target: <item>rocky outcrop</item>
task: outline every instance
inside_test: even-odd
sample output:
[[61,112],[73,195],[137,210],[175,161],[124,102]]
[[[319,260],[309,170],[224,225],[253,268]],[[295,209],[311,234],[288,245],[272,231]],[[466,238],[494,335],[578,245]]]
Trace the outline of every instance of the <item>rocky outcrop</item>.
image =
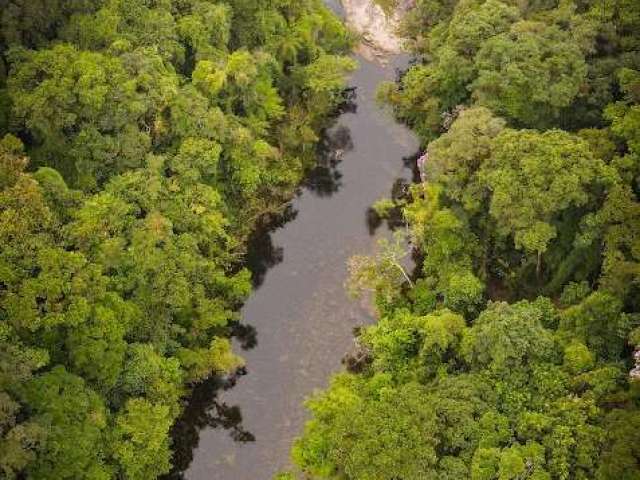
[[348,25],[362,36],[362,40],[358,50],[365,57],[371,59],[383,59],[392,54],[397,54],[403,52],[403,40],[398,35],[398,27],[403,15],[415,5],[415,0],[397,0],[397,6],[393,12],[388,13],[377,3],[373,0],[342,0]]

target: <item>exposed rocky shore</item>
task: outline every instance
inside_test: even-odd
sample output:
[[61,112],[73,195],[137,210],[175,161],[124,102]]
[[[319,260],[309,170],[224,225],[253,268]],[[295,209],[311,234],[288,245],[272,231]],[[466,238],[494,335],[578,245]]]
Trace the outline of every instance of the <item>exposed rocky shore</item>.
[[363,37],[358,49],[360,53],[368,59],[375,59],[383,61],[388,55],[401,53],[403,49],[403,39],[399,37],[398,32],[399,23],[405,13],[415,5],[415,0],[398,0],[397,5],[393,12],[385,12],[383,8],[373,0],[342,0],[348,25]]

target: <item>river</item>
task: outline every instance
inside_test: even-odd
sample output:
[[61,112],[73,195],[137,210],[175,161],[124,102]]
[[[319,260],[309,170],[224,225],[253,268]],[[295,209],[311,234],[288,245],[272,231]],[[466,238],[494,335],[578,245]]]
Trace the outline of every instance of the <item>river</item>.
[[237,349],[246,360],[247,372],[233,386],[214,379],[197,388],[174,432],[175,462],[177,469],[169,478],[196,480],[268,480],[278,471],[288,466],[292,440],[300,434],[307,416],[303,402],[315,389],[324,388],[331,374],[341,368],[340,360],[353,344],[353,327],[372,322],[372,317],[366,306],[347,297],[343,287],[346,276],[346,261],[351,255],[373,253],[378,238],[390,234],[386,223],[376,228],[367,212],[373,201],[390,194],[394,186],[410,181],[412,174],[410,166],[418,148],[417,139],[375,104],[375,88],[382,80],[394,80],[398,68],[406,67],[406,58],[395,57],[384,67],[356,56],[360,65],[349,81],[354,90],[353,102],[341,114],[325,135],[317,166],[291,203],[286,218],[278,226],[254,239],[249,262],[257,287],[242,309],[243,326],[234,340]]

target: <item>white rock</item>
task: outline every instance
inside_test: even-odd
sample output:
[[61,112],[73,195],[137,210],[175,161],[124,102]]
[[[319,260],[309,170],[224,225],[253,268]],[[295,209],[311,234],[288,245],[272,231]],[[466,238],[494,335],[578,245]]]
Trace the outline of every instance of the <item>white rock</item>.
[[381,58],[391,54],[397,54],[403,52],[403,39],[398,36],[398,26],[403,15],[413,4],[413,0],[400,0],[398,8],[388,16],[383,9],[372,0],[342,0],[345,12],[347,23],[351,28],[362,36],[362,43],[358,51],[367,59]]

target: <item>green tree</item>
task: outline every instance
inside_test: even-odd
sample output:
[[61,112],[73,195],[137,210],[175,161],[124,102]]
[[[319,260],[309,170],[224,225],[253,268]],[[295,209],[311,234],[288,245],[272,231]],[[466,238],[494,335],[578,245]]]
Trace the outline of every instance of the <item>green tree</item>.
[[353,298],[358,298],[365,292],[375,292],[378,308],[382,311],[400,297],[400,291],[405,284],[414,286],[403,261],[409,253],[406,237],[400,232],[396,232],[392,240],[384,239],[379,240],[379,250],[376,256],[355,256],[350,258],[348,262],[349,277],[346,284],[347,289]]
[[4,478],[15,479],[25,467],[35,460],[37,451],[44,440],[47,432],[43,425],[29,418],[24,418],[24,411],[19,399],[18,392],[23,385],[31,380],[34,371],[45,366],[48,362],[48,356],[45,351],[26,347],[18,338],[14,331],[3,323],[0,327],[0,472]]
[[127,402],[123,412],[115,418],[113,454],[121,469],[123,477],[129,480],[142,480],[156,477],[169,472],[171,465],[170,461],[171,453],[169,446],[168,432],[173,420],[168,407],[163,405],[155,405],[143,399],[132,399]]
[[474,323],[474,328],[464,338],[461,348],[466,361],[472,368],[479,369],[488,368],[499,372],[512,368],[518,368],[530,361],[534,362],[553,359],[555,346],[551,334],[543,326],[543,312],[535,305],[522,302],[514,305],[503,303],[492,303],[477,319]]
[[637,461],[639,457],[637,437],[639,417],[637,412],[631,411],[618,410],[610,413],[607,418],[607,427],[606,447],[602,462],[597,471],[596,480],[611,480],[615,478],[625,479],[623,480],[637,478],[638,474]]
[[425,166],[428,181],[438,183],[443,186],[445,195],[459,203],[469,212],[476,213],[483,207],[483,200],[486,196],[485,188],[478,175],[485,161],[492,156],[494,145],[494,140],[504,128],[505,124],[504,120],[495,117],[488,109],[481,107],[476,107],[462,112],[458,118],[452,125],[448,132],[429,144],[428,151],[428,160]]
[[5,0],[0,7],[0,132],[12,131],[25,143],[10,135],[0,142],[0,477],[5,478],[155,478],[170,470],[169,429],[180,413],[189,385],[214,375],[231,373],[242,364],[228,338],[242,302],[250,292],[250,273],[242,267],[248,237],[260,219],[281,209],[314,162],[315,144],[339,102],[352,61],[340,55],[351,47],[351,36],[341,22],[317,1],[232,0],[222,3],[197,0],[32,2]]
[[564,213],[573,208],[585,207],[598,198],[602,188],[615,180],[615,175],[606,166],[602,160],[594,158],[587,144],[578,138],[560,130],[553,130],[542,133],[528,130],[505,130],[495,139],[493,154],[483,166],[480,176],[491,193],[490,212],[496,223],[501,235],[512,235],[516,247],[537,255],[536,269],[539,277],[542,267],[542,257],[558,234],[558,225]]
[[401,477],[408,480],[421,478],[436,462],[436,443],[431,434],[436,428],[435,411],[424,398],[426,392],[418,385],[412,382],[395,388],[388,375],[380,374],[366,381],[344,374],[335,378],[330,391],[309,401],[308,406],[317,418],[307,424],[304,438],[297,442],[293,450],[293,456],[297,463],[313,474],[325,478],[375,479]]
[[488,106],[501,115],[505,115],[526,127],[544,127],[559,116],[563,108],[568,107],[576,97],[586,76],[587,70],[583,52],[571,34],[554,25],[547,25],[541,22],[522,21],[513,25],[509,32],[496,35],[483,44],[476,58],[478,77],[472,86],[473,96],[480,104]]
[[62,367],[54,367],[51,371],[28,382],[25,386],[21,395],[35,421],[44,426],[48,434],[41,451],[34,462],[27,467],[27,473],[30,478],[39,479],[57,478],[62,479],[89,479],[94,480],[111,478],[112,473],[106,463],[103,439],[106,432],[108,416],[105,406],[99,395],[87,387],[81,378],[69,373]]
[[577,305],[568,308],[562,314],[560,325],[563,330],[569,330],[574,337],[582,341],[602,358],[614,361],[620,358],[624,348],[626,339],[631,327],[631,319],[622,310],[622,302],[617,298],[605,292],[594,292]]
[[425,276],[420,287],[430,289],[436,297],[441,297],[442,304],[446,307],[468,315],[474,314],[483,303],[485,286],[481,279],[476,275],[474,261],[481,251],[478,241],[471,229],[466,215],[457,209],[447,208],[443,205],[444,201],[443,189],[438,183],[416,186],[412,191],[413,202],[405,208],[405,215],[412,226],[412,234],[415,244],[421,248],[425,255],[422,269]]
[[602,288],[624,298],[630,298],[635,290],[640,272],[640,257],[639,253],[640,237],[640,206],[629,186],[623,185],[615,185],[609,192],[604,204],[600,210],[586,216],[583,221],[583,229],[579,238],[580,243],[591,244],[598,242],[604,244],[602,274],[600,281]]
[[137,124],[146,112],[142,96],[136,91],[138,84],[127,74],[121,59],[94,52],[80,51],[69,45],[59,45],[49,50],[17,51],[12,59],[15,66],[8,82],[15,117],[33,135],[37,149],[33,152],[36,162],[58,168],[67,179],[84,188],[95,187],[95,180],[102,181],[111,174],[141,165],[150,142],[149,136],[138,128]]

